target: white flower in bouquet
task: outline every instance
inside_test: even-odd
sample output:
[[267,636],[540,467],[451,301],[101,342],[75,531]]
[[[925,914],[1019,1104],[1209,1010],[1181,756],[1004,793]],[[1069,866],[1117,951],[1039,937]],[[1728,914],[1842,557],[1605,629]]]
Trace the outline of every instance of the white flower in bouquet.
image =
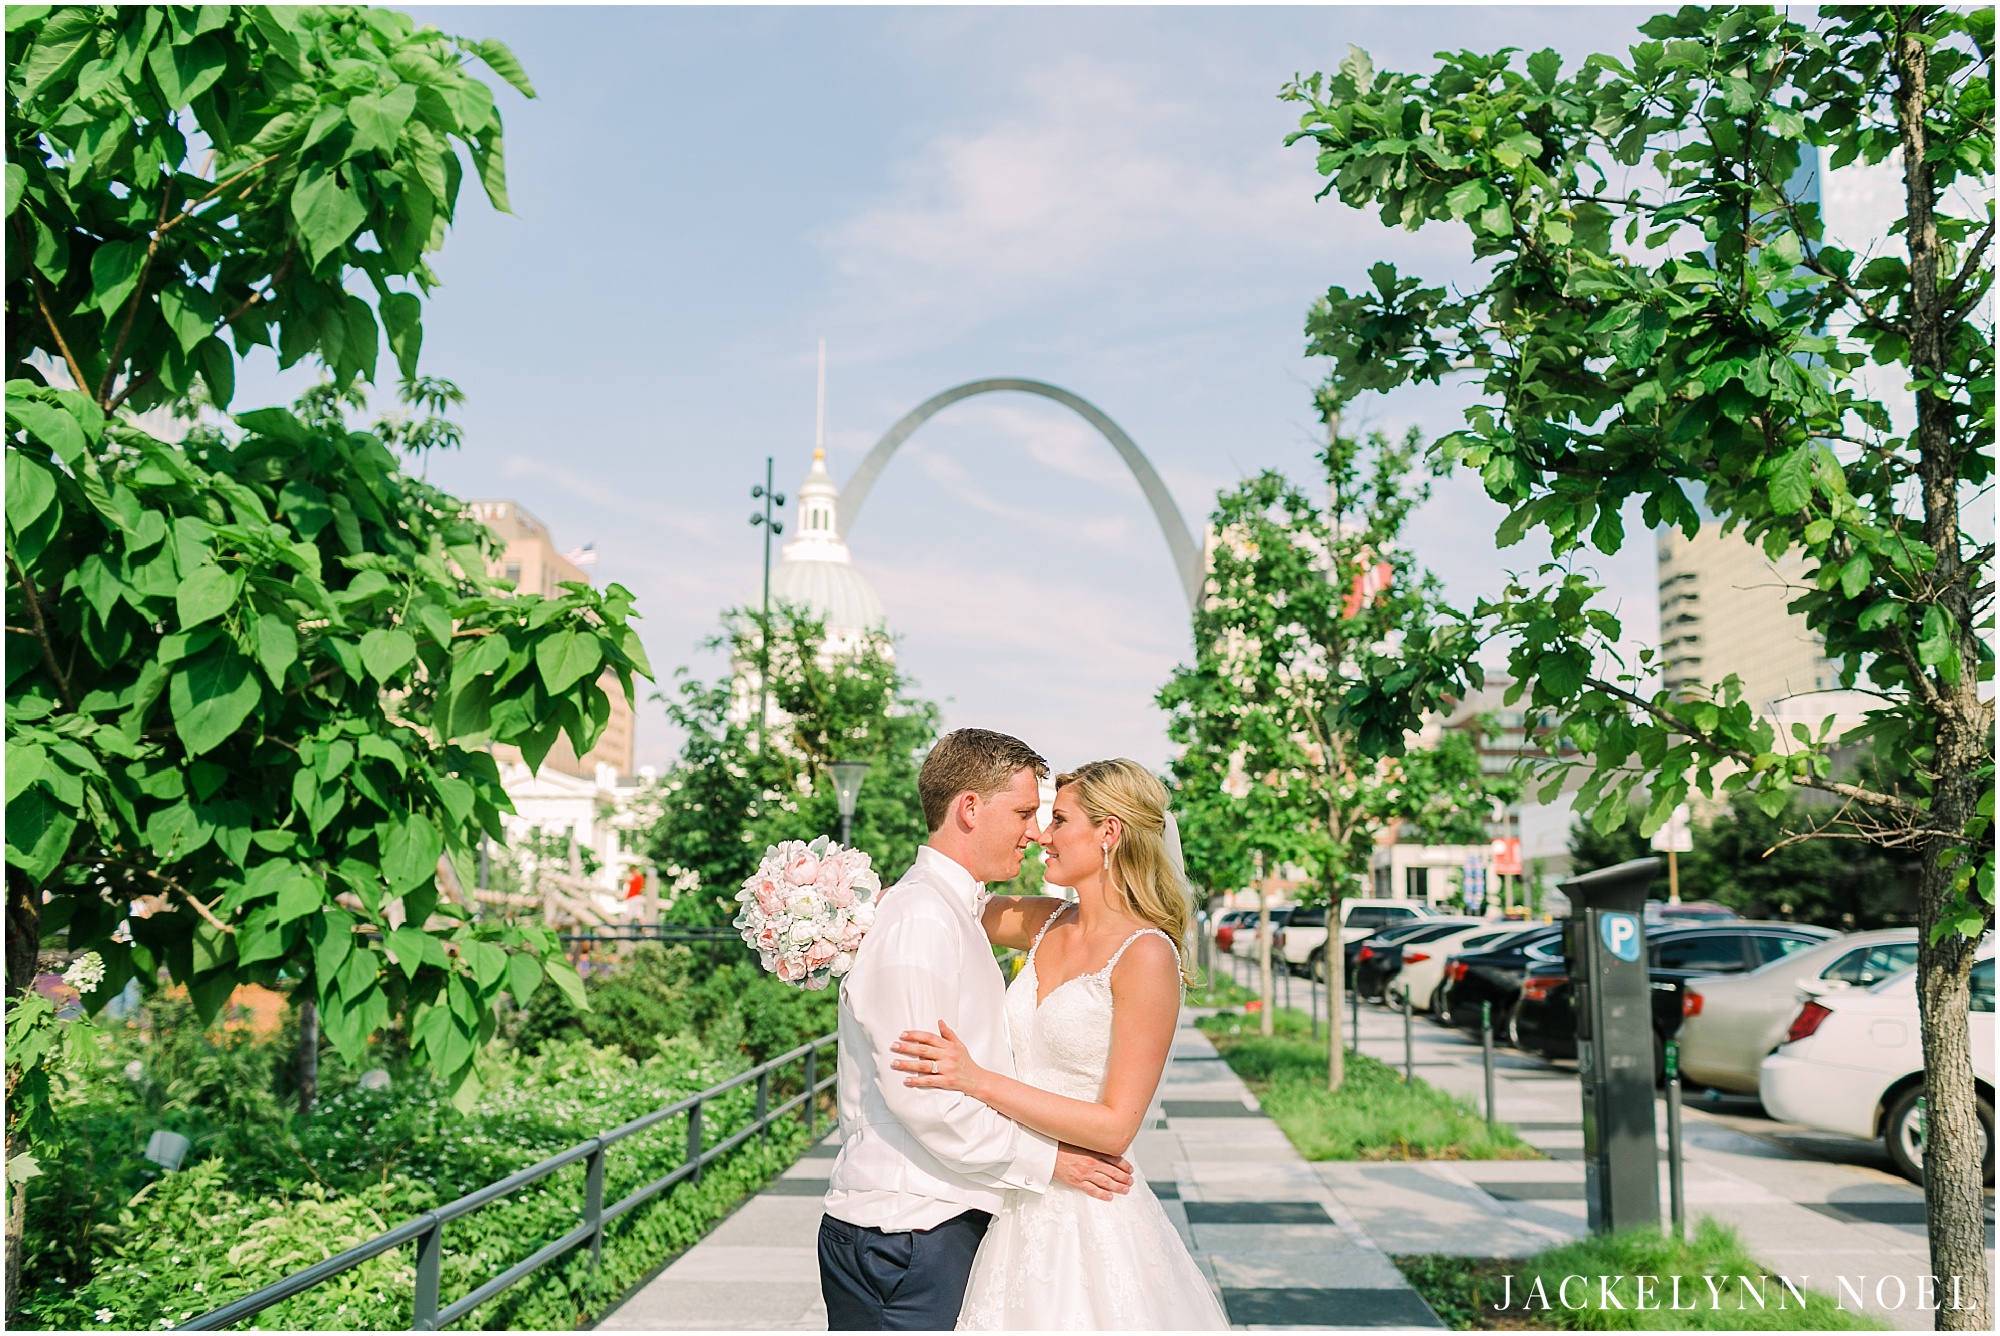
[[746,880],[735,898],[742,907],[734,923],[746,944],[758,953],[760,965],[784,982],[820,990],[849,971],[862,940],[873,922],[881,884],[868,855],[821,837],[811,842],[784,841],[767,849],[756,872]]

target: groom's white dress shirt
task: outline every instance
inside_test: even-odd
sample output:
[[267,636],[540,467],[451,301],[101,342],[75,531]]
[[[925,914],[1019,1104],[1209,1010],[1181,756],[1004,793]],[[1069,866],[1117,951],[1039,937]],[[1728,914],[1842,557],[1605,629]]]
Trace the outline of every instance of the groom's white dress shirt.
[[980,1067],[1010,1075],[1014,1072],[1004,1009],[1005,984],[981,925],[985,889],[961,865],[926,845],[905,877],[882,895],[877,917],[841,986],[838,1008],[838,1104],[843,1145],[831,1172],[824,1211],[839,1221],[894,1232],[929,1229],[970,1209],[999,1212],[1005,1188],[1046,1190],[1058,1145],[959,1092],[907,1087],[889,1048],[906,1029],[936,1030],[941,1019],[953,1029]]

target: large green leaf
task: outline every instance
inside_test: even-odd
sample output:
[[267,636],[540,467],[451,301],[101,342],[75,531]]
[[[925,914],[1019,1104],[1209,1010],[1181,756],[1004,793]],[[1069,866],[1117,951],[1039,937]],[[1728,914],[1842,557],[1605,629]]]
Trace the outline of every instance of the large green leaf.
[[239,591],[239,583],[234,575],[213,564],[203,564],[196,567],[181,580],[176,591],[177,611],[182,629],[191,628],[220,615],[235,605]]
[[283,689],[286,671],[298,658],[298,636],[293,626],[287,619],[267,612],[258,618],[254,628],[257,658],[273,686]]
[[350,155],[369,151],[392,152],[415,106],[417,90],[413,84],[403,84],[385,94],[369,94],[358,97],[348,104],[346,112],[356,132],[349,148]]
[[6,453],[6,511],[8,523],[17,534],[26,531],[43,513],[56,498],[57,491],[54,479],[47,468],[31,459],[21,450],[8,449]]
[[437,827],[425,816],[413,815],[399,821],[384,843],[381,871],[392,896],[403,894],[435,876],[438,859],[443,851],[443,839]]
[[170,111],[178,111],[208,89],[222,75],[227,65],[227,54],[219,35],[206,34],[185,45],[175,46],[163,42],[154,47],[147,62]]
[[384,684],[414,660],[416,653],[415,641],[411,635],[399,628],[389,629],[370,630],[362,639],[360,649],[361,659],[369,674]]
[[478,50],[481,57],[494,71],[525,96],[533,99],[536,94],[524,69],[509,48],[499,40],[488,38],[479,43]]
[[544,687],[551,696],[559,696],[578,681],[597,670],[601,662],[601,653],[595,635],[589,632],[564,629],[543,637],[536,646],[535,659]]
[[368,208],[357,192],[341,182],[332,170],[316,169],[301,174],[291,194],[291,212],[300,234],[306,242],[315,269],[324,258],[344,245],[360,228],[367,218]]
[[259,702],[261,689],[253,674],[250,662],[225,643],[214,645],[193,659],[182,663],[173,673],[169,685],[169,699],[176,730],[190,756],[199,756],[215,749],[239,729]]
[[90,268],[94,302],[107,317],[114,315],[138,286],[146,246],[137,242],[108,241],[98,247],[91,260]]

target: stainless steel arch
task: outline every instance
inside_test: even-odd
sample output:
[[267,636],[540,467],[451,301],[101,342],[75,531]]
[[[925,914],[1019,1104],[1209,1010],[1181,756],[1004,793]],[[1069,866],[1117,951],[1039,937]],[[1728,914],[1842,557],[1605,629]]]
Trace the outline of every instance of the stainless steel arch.
[[1015,391],[1038,395],[1069,407],[1096,428],[1117,451],[1137,480],[1161,528],[1191,609],[1198,605],[1202,583],[1201,554],[1176,504],[1156,471],[1129,436],[1111,419],[1087,400],[1051,384],[1027,379],[1001,378],[970,382],[933,395],[903,417],[883,435],[841,490],[837,525],[842,536],[847,537],[869,492],[894,452],[928,419],[952,404],[983,393]]

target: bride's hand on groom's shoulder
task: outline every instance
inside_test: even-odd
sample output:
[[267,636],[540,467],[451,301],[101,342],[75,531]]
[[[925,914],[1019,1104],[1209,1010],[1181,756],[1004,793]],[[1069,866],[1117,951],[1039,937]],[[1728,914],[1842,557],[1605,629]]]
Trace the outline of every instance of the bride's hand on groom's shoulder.
[[988,1074],[970,1058],[968,1050],[946,1023],[939,1020],[940,1033],[913,1030],[903,1032],[890,1049],[899,1056],[892,1064],[895,1070],[910,1073],[903,1082],[909,1087],[953,1090],[980,1098],[979,1081]]

